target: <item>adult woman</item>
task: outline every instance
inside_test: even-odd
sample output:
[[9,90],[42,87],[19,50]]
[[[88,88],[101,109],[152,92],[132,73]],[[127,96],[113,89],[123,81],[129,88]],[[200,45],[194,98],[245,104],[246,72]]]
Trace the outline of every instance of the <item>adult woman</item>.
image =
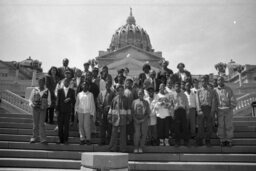
[[57,67],[53,66],[52,66],[48,72],[48,75],[46,77],[46,86],[50,92],[51,94],[51,98],[52,104],[48,107],[46,111],[46,115],[45,122],[50,122],[48,123],[53,124],[54,110],[55,105],[56,97],[54,92],[57,84],[60,80],[60,79]]

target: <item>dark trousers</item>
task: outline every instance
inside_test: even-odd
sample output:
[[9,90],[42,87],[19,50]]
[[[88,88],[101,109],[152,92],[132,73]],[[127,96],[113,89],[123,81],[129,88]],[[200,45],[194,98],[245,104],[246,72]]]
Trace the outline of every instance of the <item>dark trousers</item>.
[[112,125],[108,123],[108,119],[107,117],[108,113],[106,112],[104,113],[102,113],[102,115],[100,119],[100,134],[101,144],[108,144],[110,140],[111,137]]
[[120,126],[112,126],[111,141],[110,139],[109,149],[112,151],[117,151],[118,137],[118,129],[120,129],[120,151],[126,151],[126,125],[122,125]]
[[60,142],[66,142],[68,141],[69,131],[69,125],[71,113],[59,113],[58,118],[58,133]]
[[50,121],[48,122],[53,123],[54,113],[54,108],[50,107],[51,108],[47,108],[46,113],[45,122],[46,122]]
[[134,144],[133,139],[134,141],[134,130],[135,132],[134,127],[134,122],[133,121],[131,122],[127,125],[126,131],[127,135],[127,141],[128,145],[133,145]]
[[174,137],[176,142],[177,140],[177,142],[181,140],[182,139],[184,139],[184,141],[188,141],[188,129],[187,125],[186,110],[182,108],[179,108],[174,111],[174,130],[175,134]]
[[[202,113],[203,113],[202,115],[198,115],[198,131],[197,138],[198,140],[202,140],[204,137],[206,140],[210,140],[213,128],[213,116],[211,114],[211,107],[209,106],[201,106]],[[206,126],[206,131],[205,129]]]
[[170,123],[169,125],[170,121],[170,117],[165,117],[167,118],[162,119],[158,117],[157,118],[157,130],[158,138],[161,139],[169,138],[169,131],[170,125],[169,127]]

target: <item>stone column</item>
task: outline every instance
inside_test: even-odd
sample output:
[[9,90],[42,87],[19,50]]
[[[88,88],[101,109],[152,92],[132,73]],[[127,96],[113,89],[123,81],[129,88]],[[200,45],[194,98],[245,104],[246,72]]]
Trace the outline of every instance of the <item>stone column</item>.
[[81,171],[128,171],[128,153],[120,153],[102,152],[84,152],[86,153],[82,153],[81,166]]
[[36,86],[36,78],[37,70],[35,69],[33,69],[32,80],[31,86],[34,87]]
[[15,78],[14,82],[18,82],[19,73],[19,69],[16,68]]

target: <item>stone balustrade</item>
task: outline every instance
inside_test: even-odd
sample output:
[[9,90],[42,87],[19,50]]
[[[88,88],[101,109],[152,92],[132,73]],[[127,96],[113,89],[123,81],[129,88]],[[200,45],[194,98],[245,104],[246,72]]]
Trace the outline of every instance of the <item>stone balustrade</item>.
[[2,99],[11,104],[12,105],[13,105],[19,108],[28,113],[32,113],[32,109],[29,105],[29,101],[27,99],[23,98],[16,94],[8,90],[5,90],[1,92],[1,99]]
[[237,99],[237,105],[235,109],[233,110],[234,114],[235,115],[239,114],[238,113],[243,111],[244,112],[246,110],[251,110],[252,108],[251,103],[252,105],[252,102],[256,101],[256,93],[249,93],[245,95],[238,98]]

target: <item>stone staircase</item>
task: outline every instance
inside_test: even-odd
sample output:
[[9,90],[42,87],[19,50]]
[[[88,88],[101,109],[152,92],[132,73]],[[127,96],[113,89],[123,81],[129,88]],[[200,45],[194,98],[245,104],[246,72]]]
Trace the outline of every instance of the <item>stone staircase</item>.
[[[248,117],[234,118],[235,132],[235,137],[233,142],[234,146],[232,147],[219,147],[219,142],[216,136],[213,136],[212,140],[213,146],[209,147],[204,146],[198,147],[192,145],[188,147],[183,146],[177,147],[158,147],[146,146],[144,154],[135,154],[131,153],[134,147],[128,146],[129,156],[129,169],[134,171],[145,170],[219,170],[256,170],[256,118]],[[0,107],[0,170],[9,170],[11,169],[22,170],[34,168],[79,170],[80,168],[81,152],[92,152],[107,151],[107,146],[98,146],[99,139],[93,134],[93,145],[79,145],[78,132],[74,129],[70,131],[69,145],[59,145],[54,142],[58,142],[57,133],[54,131],[55,125],[46,125],[48,139],[50,143],[47,145],[37,143],[35,144],[29,144],[29,140],[32,132],[32,124],[31,115],[27,114],[8,112]]]

